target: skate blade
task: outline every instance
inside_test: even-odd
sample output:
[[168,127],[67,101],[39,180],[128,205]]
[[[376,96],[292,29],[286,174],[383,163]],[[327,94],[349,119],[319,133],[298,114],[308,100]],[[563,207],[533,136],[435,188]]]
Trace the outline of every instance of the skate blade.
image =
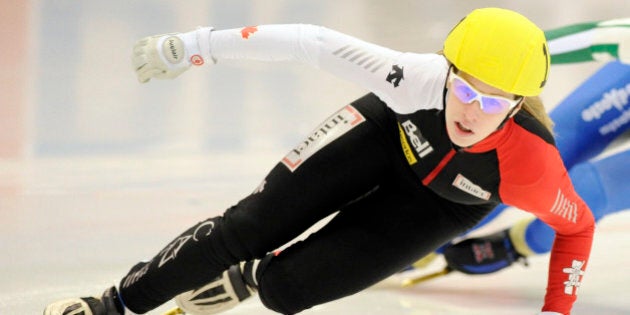
[[177,307],[170,310],[163,314],[164,315],[181,315],[186,313],[178,307]]
[[416,285],[436,278],[444,276],[448,274],[454,270],[448,267],[445,267],[445,268],[439,271],[421,276],[403,280],[401,284],[402,287],[408,287]]

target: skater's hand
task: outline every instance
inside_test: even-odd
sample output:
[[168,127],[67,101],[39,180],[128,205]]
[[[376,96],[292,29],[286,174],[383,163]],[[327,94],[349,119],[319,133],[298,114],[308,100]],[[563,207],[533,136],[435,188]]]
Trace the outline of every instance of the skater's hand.
[[213,28],[205,27],[186,33],[176,33],[157,35],[144,38],[136,42],[133,48],[132,60],[132,64],[137,75],[139,82],[144,83],[148,82],[151,78],[160,79],[172,79],[189,69],[191,65],[195,65],[200,66],[209,62],[213,62],[210,52],[209,43],[210,34]]

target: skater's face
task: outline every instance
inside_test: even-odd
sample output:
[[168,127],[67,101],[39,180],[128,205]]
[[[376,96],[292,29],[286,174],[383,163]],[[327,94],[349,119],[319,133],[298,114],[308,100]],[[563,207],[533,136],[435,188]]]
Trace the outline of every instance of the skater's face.
[[451,141],[456,145],[462,147],[468,147],[482,140],[494,132],[504,120],[508,114],[512,117],[520,108],[521,98],[489,85],[462,71],[456,73],[452,67],[448,78],[447,86],[448,90],[445,111],[447,132]]

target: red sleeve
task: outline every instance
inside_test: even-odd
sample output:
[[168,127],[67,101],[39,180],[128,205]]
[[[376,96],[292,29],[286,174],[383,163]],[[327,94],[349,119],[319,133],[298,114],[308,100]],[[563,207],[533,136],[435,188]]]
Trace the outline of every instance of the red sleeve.
[[501,169],[501,181],[500,194],[504,203],[531,212],[554,229],[557,234],[551,251],[547,289],[543,310],[569,314],[576,299],[577,292],[590,254],[595,224],[594,218],[589,208],[577,194],[574,189],[557,149],[534,135],[524,136],[521,140],[532,145],[521,145],[504,154]]

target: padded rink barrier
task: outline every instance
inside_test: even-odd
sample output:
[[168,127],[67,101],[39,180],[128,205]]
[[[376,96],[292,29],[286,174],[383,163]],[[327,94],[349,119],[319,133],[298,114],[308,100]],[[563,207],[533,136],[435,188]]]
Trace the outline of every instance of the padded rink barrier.
[[0,51],[0,97],[0,158],[18,158],[23,157],[27,148],[27,116],[30,108],[29,99],[30,85],[29,81],[33,55],[29,48],[32,44],[31,12],[31,3],[27,1],[0,1],[0,28],[3,34],[2,39],[3,47]]

